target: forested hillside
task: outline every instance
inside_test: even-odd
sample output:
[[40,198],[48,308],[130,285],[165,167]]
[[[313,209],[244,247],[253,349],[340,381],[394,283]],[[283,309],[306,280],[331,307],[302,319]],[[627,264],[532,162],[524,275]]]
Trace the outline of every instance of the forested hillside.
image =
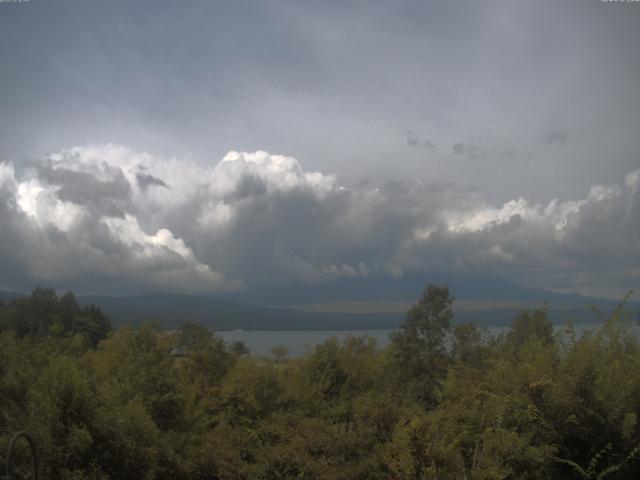
[[381,349],[369,338],[330,339],[301,358],[287,358],[284,351],[274,352],[273,358],[252,358],[241,344],[228,345],[207,329],[190,322],[175,331],[164,331],[154,324],[112,330],[108,319],[96,308],[78,306],[72,293],[59,297],[49,290],[36,290],[31,297],[10,300],[0,306],[0,458],[3,462],[10,435],[17,430],[30,430],[36,440],[43,479],[58,479],[500,479],[636,479],[640,472],[640,346],[618,311],[595,330],[578,337],[570,323],[556,335],[543,310],[520,313],[506,333],[496,338],[470,324],[451,326],[453,300],[445,287],[428,286],[387,348]]

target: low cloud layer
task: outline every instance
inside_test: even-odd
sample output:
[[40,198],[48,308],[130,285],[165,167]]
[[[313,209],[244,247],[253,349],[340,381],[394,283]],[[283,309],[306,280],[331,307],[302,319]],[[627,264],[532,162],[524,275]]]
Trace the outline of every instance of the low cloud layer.
[[498,275],[531,286],[611,296],[640,285],[640,169],[630,173],[617,184],[593,186],[581,199],[532,204],[520,197],[498,206],[487,205],[481,193],[459,189],[452,185],[393,182],[375,187],[344,188],[333,175],[305,171],[296,159],[264,152],[246,153],[230,152],[218,162],[206,167],[186,160],[155,158],[117,144],[72,148],[27,164],[0,163],[0,288],[26,289],[41,284],[87,292],[115,293],[153,291],[212,292],[273,285],[331,282],[341,277],[397,276],[418,272]]

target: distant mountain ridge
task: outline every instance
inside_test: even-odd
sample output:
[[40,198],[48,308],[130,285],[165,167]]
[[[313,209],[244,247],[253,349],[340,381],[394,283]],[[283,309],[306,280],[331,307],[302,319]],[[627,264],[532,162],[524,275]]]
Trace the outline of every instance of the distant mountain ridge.
[[77,300],[82,304],[92,304],[101,308],[112,320],[115,325],[130,323],[135,324],[151,320],[160,321],[165,327],[173,328],[188,320],[197,322],[217,330],[333,330],[386,329],[398,327],[402,317],[395,314],[379,314],[369,315],[301,312],[289,309],[254,306],[203,296],[158,293],[153,294],[125,297],[81,296]]
[[298,304],[361,301],[415,301],[428,284],[446,285],[456,299],[464,300],[489,299],[534,302],[555,302],[589,304],[617,304],[619,300],[615,300],[584,296],[576,293],[564,293],[534,288],[523,287],[507,280],[495,277],[446,275],[406,274],[397,278],[387,275],[379,275],[367,277],[348,277],[319,285],[297,285],[285,287],[266,287],[252,290],[233,292],[222,295],[211,295],[217,298],[259,305],[300,305]]
[[[522,287],[498,278],[446,276],[406,275],[402,277],[346,278],[324,285],[271,288],[218,295],[191,295],[172,293],[158,293],[124,296],[78,295],[79,304],[96,304],[110,317],[114,325],[137,324],[154,319],[168,328],[174,328],[186,320],[195,321],[217,330],[356,330],[397,328],[405,317],[402,309],[365,309],[368,313],[358,313],[358,309],[353,308],[342,311],[332,311],[331,304],[349,303],[371,305],[396,302],[401,308],[415,302],[427,284],[447,285],[458,302],[454,318],[454,322],[474,322],[480,325],[505,325],[510,323],[520,310],[548,306],[548,315],[553,322],[560,323],[570,319],[577,323],[599,321],[598,316],[587,307],[594,304],[605,315],[610,314],[620,301]],[[628,302],[627,310],[636,319],[640,308],[639,302]],[[0,292],[0,299],[8,300],[24,295],[17,292]]]
[[17,298],[19,298],[26,295],[27,294],[11,291],[4,291],[0,290],[0,300],[8,301]]

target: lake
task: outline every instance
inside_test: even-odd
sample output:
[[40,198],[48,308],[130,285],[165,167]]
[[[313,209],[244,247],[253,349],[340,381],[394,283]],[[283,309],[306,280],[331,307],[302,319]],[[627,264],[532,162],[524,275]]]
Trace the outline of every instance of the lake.
[[[272,347],[281,346],[288,348],[290,357],[303,355],[306,351],[322,343],[329,338],[334,336],[341,340],[349,336],[369,336],[374,337],[381,348],[385,346],[390,342],[389,335],[393,330],[354,330],[350,331],[338,330],[328,330],[324,331],[216,331],[226,342],[243,341],[250,350],[252,356],[270,356]],[[602,323],[585,323],[574,326],[578,333],[597,328]],[[508,327],[487,327],[489,332],[495,335],[505,331]],[[634,323],[632,329],[640,338],[640,326]],[[562,325],[555,325],[556,330],[565,327]]]

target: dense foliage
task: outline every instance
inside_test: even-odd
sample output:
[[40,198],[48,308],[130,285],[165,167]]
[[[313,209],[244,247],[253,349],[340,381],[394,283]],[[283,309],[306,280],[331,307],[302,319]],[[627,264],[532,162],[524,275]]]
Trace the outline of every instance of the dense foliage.
[[286,349],[274,349],[274,358],[252,358],[241,344],[227,345],[209,330],[189,322],[171,333],[151,324],[108,332],[109,322],[97,309],[79,308],[70,294],[59,298],[50,291],[36,290],[32,296],[0,306],[0,455],[4,455],[10,433],[24,428],[32,432],[37,441],[44,478],[51,479],[463,479],[636,479],[640,472],[640,345],[616,311],[598,330],[578,336],[570,324],[556,334],[543,311],[523,312],[504,335],[493,337],[471,325],[451,325],[453,301],[446,288],[429,286],[387,348],[379,349],[371,338],[330,339],[301,358],[288,358]]
[[17,338],[28,337],[32,339],[43,339],[49,336],[60,337],[77,336],[95,347],[99,341],[104,339],[111,330],[110,320],[97,308],[93,306],[80,307],[73,293],[68,293],[59,297],[50,289],[36,288],[29,297],[17,298],[10,301],[5,305],[0,298],[0,330],[13,332]]

